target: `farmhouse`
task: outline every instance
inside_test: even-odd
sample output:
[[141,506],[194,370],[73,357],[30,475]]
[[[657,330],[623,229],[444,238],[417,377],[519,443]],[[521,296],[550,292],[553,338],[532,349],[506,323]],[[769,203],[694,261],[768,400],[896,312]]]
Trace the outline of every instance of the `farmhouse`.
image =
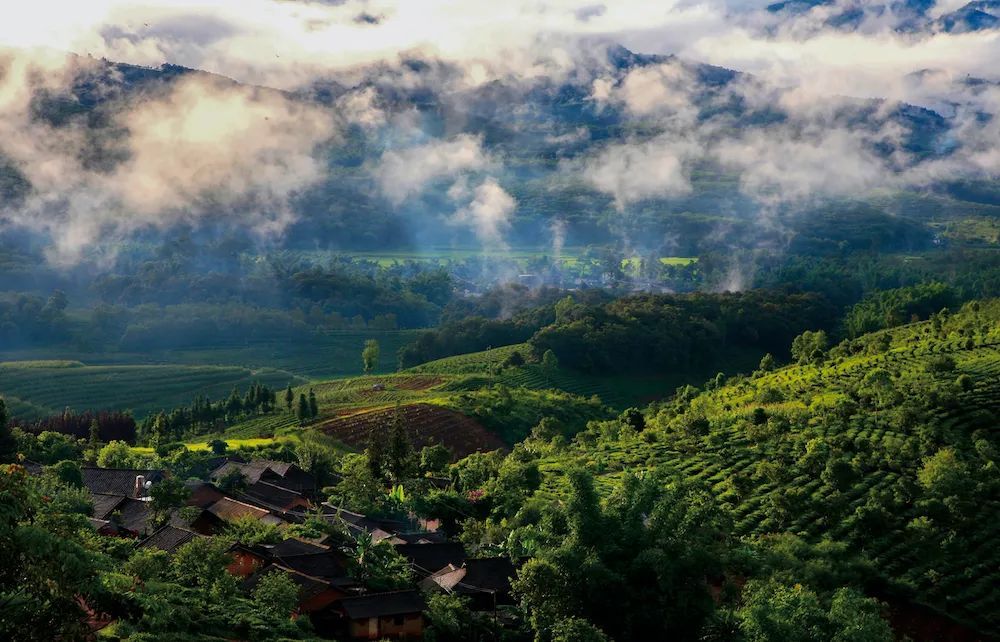
[[385,639],[408,640],[417,640],[422,638],[424,625],[423,612],[426,607],[423,597],[418,591],[408,590],[374,594],[344,599],[337,603],[336,608],[347,624],[345,633],[351,640],[378,640]]

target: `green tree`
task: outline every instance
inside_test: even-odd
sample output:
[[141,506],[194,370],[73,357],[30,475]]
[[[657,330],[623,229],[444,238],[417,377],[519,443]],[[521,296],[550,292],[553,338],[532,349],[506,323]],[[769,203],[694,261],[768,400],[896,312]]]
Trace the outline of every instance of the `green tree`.
[[757,369],[762,372],[770,372],[776,369],[777,362],[774,356],[770,353],[766,353],[762,358]]
[[330,449],[315,439],[305,437],[294,448],[295,455],[300,467],[314,476],[318,487],[322,487],[330,481],[334,464],[333,457]]
[[309,414],[312,419],[318,416],[319,412],[317,400],[314,390],[310,388],[308,397],[309,409]]
[[235,582],[226,570],[231,560],[228,550],[229,545],[224,538],[195,538],[178,548],[171,561],[170,568],[171,575],[181,585],[211,590],[219,594],[227,594],[235,590]]
[[365,374],[370,374],[378,368],[380,357],[380,347],[378,341],[373,339],[369,339],[365,342],[362,354],[363,367]]
[[412,582],[412,572],[409,562],[387,541],[374,542],[369,532],[361,532],[354,543],[353,554],[349,560],[349,570],[353,579],[373,591],[386,591],[406,588]]
[[150,488],[151,508],[157,516],[162,518],[173,509],[183,506],[192,493],[180,479],[170,477],[153,484]]
[[16,453],[16,442],[12,434],[8,421],[8,416],[5,401],[0,397],[0,464],[14,461]]
[[559,360],[555,353],[550,348],[543,353],[542,362],[542,368],[547,372],[552,373],[559,369]]
[[417,461],[412,442],[406,428],[405,417],[401,409],[397,408],[392,417],[389,432],[386,456],[386,472],[392,484],[398,484],[416,475]]
[[600,629],[584,619],[575,617],[571,617],[559,621],[552,627],[551,638],[551,642],[607,642],[609,639]]
[[165,576],[169,568],[170,562],[170,555],[165,551],[151,547],[137,549],[131,554],[123,567],[124,572],[145,582],[156,580]]
[[805,331],[794,339],[792,343],[791,350],[792,358],[800,364],[813,363],[818,363],[823,360],[828,344],[828,338],[824,330],[818,331]]
[[921,468],[918,472],[918,482],[931,493],[940,497],[944,497],[961,494],[970,482],[967,467],[959,458],[954,448],[943,448],[930,457],[925,459]]
[[307,398],[304,393],[300,393],[296,413],[296,417],[300,425],[305,425],[310,417],[310,407]]
[[890,642],[894,637],[888,622],[882,618],[880,605],[875,599],[866,598],[850,588],[842,588],[837,590],[831,601],[829,617],[833,631],[832,642]]
[[830,629],[826,611],[822,607],[818,595],[800,585],[788,587],[775,582],[753,580],[744,587],[743,604],[737,613],[745,639],[749,642],[807,642],[830,639]]
[[420,452],[420,470],[424,473],[437,473],[445,470],[452,458],[452,453],[447,447],[441,444],[433,444],[433,445],[422,448]]
[[86,617],[81,608],[82,600],[97,604],[106,595],[98,577],[98,558],[79,542],[76,536],[86,530],[86,518],[82,515],[68,515],[60,518],[66,527],[53,530],[53,515],[40,513],[39,497],[32,491],[29,477],[22,466],[0,466],[0,637],[13,642],[54,639],[84,639],[89,632],[85,626]]
[[226,441],[222,439],[214,439],[209,442],[209,446],[214,456],[224,456],[228,449],[228,445]]
[[350,510],[366,514],[378,511],[384,500],[384,485],[382,479],[373,473],[367,454],[346,453],[342,458],[340,468],[341,480],[333,489],[330,499],[333,504],[346,507]]
[[71,487],[79,488],[83,488],[83,479],[81,467],[76,461],[64,460],[45,468],[45,474],[53,477],[59,482]]
[[298,587],[288,574],[278,570],[264,574],[252,591],[252,600],[255,608],[267,617],[277,620],[289,619],[298,604]]
[[289,383],[285,390],[284,397],[286,408],[291,413],[295,397],[292,387]]
[[252,515],[242,515],[228,523],[225,528],[225,536],[233,541],[249,546],[255,546],[265,544],[275,544],[281,541],[281,534],[276,525],[263,522]]
[[136,459],[129,444],[123,441],[111,441],[102,447],[98,454],[97,461],[98,466],[109,468],[129,468],[134,467],[136,463]]

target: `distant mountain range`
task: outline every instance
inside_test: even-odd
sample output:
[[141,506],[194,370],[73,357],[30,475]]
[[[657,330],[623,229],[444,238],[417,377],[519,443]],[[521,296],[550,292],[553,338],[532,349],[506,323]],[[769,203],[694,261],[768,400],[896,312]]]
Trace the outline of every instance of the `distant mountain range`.
[[[462,81],[463,69],[441,61],[413,58],[396,65],[375,65],[358,71],[351,86],[334,79],[319,79],[294,92],[280,92],[286,99],[338,111],[343,99],[365,92],[387,122],[374,129],[352,124],[323,151],[328,173],[319,184],[294,196],[296,219],[282,241],[290,247],[367,247],[421,243],[468,243],[476,241],[467,228],[427,224],[453,209],[451,180],[433,180],[400,203],[390,203],[373,178],[373,169],[398,142],[391,123],[404,117],[424,140],[451,140],[464,134],[474,138],[493,162],[490,172],[517,203],[506,238],[512,244],[550,242],[554,221],[559,221],[566,238],[559,242],[586,243],[621,237],[683,255],[701,250],[704,242],[735,243],[748,232],[741,225],[761,209],[760,199],[746,192],[737,172],[710,158],[695,157],[687,170],[692,189],[661,195],[654,187],[622,207],[613,193],[585,177],[595,158],[608,148],[681,138],[688,130],[700,132],[688,145],[710,145],[719,140],[760,132],[763,137],[809,135],[818,127],[853,132],[861,142],[862,153],[900,170],[929,160],[947,158],[959,148],[952,115],[919,106],[875,100],[837,98],[817,122],[766,97],[776,89],[745,73],[665,56],[641,55],[618,46],[598,49],[576,69],[531,80],[509,78],[472,86]],[[170,64],[152,68],[102,61],[78,65],[71,84],[60,90],[38,89],[33,99],[33,117],[55,128],[87,128],[93,141],[89,163],[97,167],[121,162],[112,140],[120,135],[112,115],[141,101],[165,95],[181,79],[195,77],[237,87],[235,81]],[[888,215],[904,212],[909,216],[963,210],[969,205],[1000,208],[1000,188],[987,177],[971,176],[966,180],[943,180],[901,199],[895,188],[864,204]],[[677,76],[690,124],[679,130],[656,112],[655,104],[642,114],[621,99],[596,100],[595,81],[622,92],[634,71],[666,69]],[[1000,3],[984,0],[936,20],[944,28],[984,28]],[[8,205],[26,197],[33,189],[14,164],[0,162],[0,186]],[[885,4],[886,9],[926,19],[929,1]],[[800,0],[771,5],[771,12],[803,12],[828,3]],[[829,202],[772,206],[778,216],[829,208]],[[639,156],[626,171],[641,175],[648,170]],[[830,201],[857,204],[856,194],[845,194]],[[989,81],[965,78],[963,84]]]
[[824,21],[829,26],[845,29],[857,28],[866,18],[880,18],[891,17],[899,31],[937,31],[951,33],[960,33],[993,29],[1000,27],[1000,0],[975,0],[954,11],[933,17],[931,11],[935,4],[934,0],[903,0],[892,2],[860,2],[844,4],[833,0],[787,0],[769,5],[766,10],[775,14],[802,15],[819,8],[829,10]]

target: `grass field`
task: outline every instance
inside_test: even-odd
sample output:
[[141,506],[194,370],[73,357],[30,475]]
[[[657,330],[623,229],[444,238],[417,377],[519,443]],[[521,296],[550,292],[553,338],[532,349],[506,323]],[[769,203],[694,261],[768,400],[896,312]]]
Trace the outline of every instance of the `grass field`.
[[135,366],[127,365],[101,366],[79,365],[67,368],[62,361],[48,366],[39,362],[24,363],[0,362],[0,390],[15,416],[30,418],[58,414],[68,407],[77,411],[107,409],[132,410],[138,419],[152,412],[190,403],[199,394],[218,399],[227,395],[235,385],[244,390],[252,381],[259,381],[273,387],[283,388],[289,383],[301,383],[301,379],[285,371],[268,368],[259,370],[228,366],[198,366],[164,365]]
[[44,348],[24,350],[0,351],[0,362],[20,361],[29,362],[43,360],[48,363],[58,361],[84,363],[88,365],[116,365],[235,366],[250,369],[266,368],[284,370],[300,377],[314,379],[356,375],[362,372],[361,353],[366,339],[377,339],[381,348],[378,373],[394,372],[397,368],[396,354],[399,348],[413,340],[419,331],[411,330],[394,331],[345,331],[329,332],[314,340],[302,343],[283,341],[259,341],[248,345],[141,353],[115,352],[87,352],[61,348]]

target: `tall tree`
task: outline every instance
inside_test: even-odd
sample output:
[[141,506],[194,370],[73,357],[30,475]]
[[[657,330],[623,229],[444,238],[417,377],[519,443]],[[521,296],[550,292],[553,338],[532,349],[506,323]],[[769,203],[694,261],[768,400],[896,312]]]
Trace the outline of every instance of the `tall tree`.
[[300,393],[297,407],[296,416],[300,424],[305,424],[310,416],[310,409],[308,401],[304,393]]
[[310,417],[313,418],[317,417],[319,413],[317,399],[314,390],[310,388],[308,398]]
[[365,374],[369,374],[377,369],[380,357],[380,347],[377,341],[373,339],[370,339],[365,341],[362,357]]
[[8,418],[6,406],[4,400],[0,398],[0,463],[7,463],[13,461],[16,454],[16,444],[8,424]]
[[284,395],[285,404],[288,411],[291,412],[294,401],[294,393],[290,384],[287,385]]

